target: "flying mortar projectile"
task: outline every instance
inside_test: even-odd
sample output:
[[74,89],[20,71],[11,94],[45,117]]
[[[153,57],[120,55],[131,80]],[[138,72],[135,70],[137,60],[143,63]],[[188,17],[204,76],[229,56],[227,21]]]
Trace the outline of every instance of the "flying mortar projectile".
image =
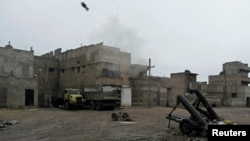
[[88,12],[89,9],[87,5],[83,2],[81,2],[82,7],[86,9]]

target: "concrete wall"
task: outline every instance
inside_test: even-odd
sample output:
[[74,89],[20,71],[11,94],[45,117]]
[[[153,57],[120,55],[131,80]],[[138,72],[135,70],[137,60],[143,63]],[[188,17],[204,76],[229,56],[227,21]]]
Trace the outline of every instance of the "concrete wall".
[[44,107],[50,107],[50,98],[52,95],[56,95],[58,94],[59,86],[59,78],[60,68],[60,64],[59,60],[52,57],[48,58],[43,56],[35,56],[34,67],[35,67],[34,71],[38,85],[38,92],[39,106]]
[[33,78],[34,76],[34,65],[33,67],[34,59],[33,52],[31,51],[27,51],[19,50],[11,48],[1,48],[0,46],[0,76],[7,76],[11,74],[13,74],[18,78]]
[[[37,84],[35,79],[23,79],[17,78],[14,76],[9,76],[5,78],[5,83],[9,85],[5,85],[7,89],[7,107],[15,107],[32,106],[38,106],[38,97]],[[34,92],[34,97],[33,105],[26,105],[26,101],[27,99],[25,94],[26,92],[26,90],[33,90]]]
[[155,106],[166,106],[167,104],[167,100],[168,96],[167,87],[166,87],[169,82],[169,78],[156,77],[152,76],[150,82],[148,76],[138,75],[140,76],[138,76],[134,78],[130,78],[130,80],[132,91],[132,105],[135,106],[150,106],[148,107]]
[[3,47],[5,48],[0,47],[0,87],[6,90],[5,92],[6,96],[6,103],[5,101],[7,107],[14,106],[14,107],[25,106],[38,106],[38,95],[37,82],[34,73],[34,59],[33,50],[27,51],[16,49],[14,49],[10,44]]

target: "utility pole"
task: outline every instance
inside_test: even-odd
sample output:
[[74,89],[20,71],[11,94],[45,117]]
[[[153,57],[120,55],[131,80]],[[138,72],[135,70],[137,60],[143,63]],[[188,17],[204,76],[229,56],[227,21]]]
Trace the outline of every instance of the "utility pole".
[[148,81],[148,88],[149,86],[148,91],[148,108],[152,107],[151,106],[151,68],[154,68],[156,66],[151,66],[151,60],[149,57],[149,64],[148,68],[149,72]]
[[149,66],[148,67],[149,71],[148,82],[149,83],[148,86],[149,84],[148,89],[148,108],[152,107],[151,106],[151,93],[150,95],[151,91],[151,80],[150,76],[151,70],[150,72],[151,68],[151,59],[149,59]]

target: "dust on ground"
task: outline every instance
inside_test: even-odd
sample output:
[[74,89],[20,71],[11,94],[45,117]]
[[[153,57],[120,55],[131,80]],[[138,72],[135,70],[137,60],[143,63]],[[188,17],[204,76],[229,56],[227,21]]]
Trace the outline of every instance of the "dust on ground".
[[[18,123],[13,125],[6,125],[6,128],[0,128],[0,140],[13,141],[80,141],[153,141],[188,141],[186,140],[207,141],[206,137],[198,136],[188,136],[182,135],[179,129],[179,123],[171,121],[170,126],[168,128],[169,120],[164,117],[173,109],[168,107],[153,107],[149,108],[145,107],[136,107],[126,107],[109,111],[99,111],[84,109],[86,110],[73,110],[67,111],[63,109],[57,108],[10,109],[4,108],[0,109],[0,122],[12,120],[18,121]],[[250,108],[225,107],[221,108],[213,108],[220,117],[233,120],[238,124],[249,124],[250,114]],[[133,121],[127,121],[121,120],[113,121],[111,117],[112,113],[121,113],[129,113],[129,118]],[[190,114],[184,109],[177,109],[172,114],[186,117]]]

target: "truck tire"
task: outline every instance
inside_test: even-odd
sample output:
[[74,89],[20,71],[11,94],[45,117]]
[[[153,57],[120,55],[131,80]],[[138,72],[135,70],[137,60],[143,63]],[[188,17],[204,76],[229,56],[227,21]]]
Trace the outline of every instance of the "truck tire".
[[91,101],[89,107],[90,105],[90,109],[93,110],[95,109],[95,105],[94,101]]
[[99,111],[103,109],[103,107],[102,103],[98,102],[95,104],[95,109]]
[[180,122],[179,127],[180,131],[185,135],[189,135],[193,130],[194,126],[191,120],[189,119],[184,119]]

